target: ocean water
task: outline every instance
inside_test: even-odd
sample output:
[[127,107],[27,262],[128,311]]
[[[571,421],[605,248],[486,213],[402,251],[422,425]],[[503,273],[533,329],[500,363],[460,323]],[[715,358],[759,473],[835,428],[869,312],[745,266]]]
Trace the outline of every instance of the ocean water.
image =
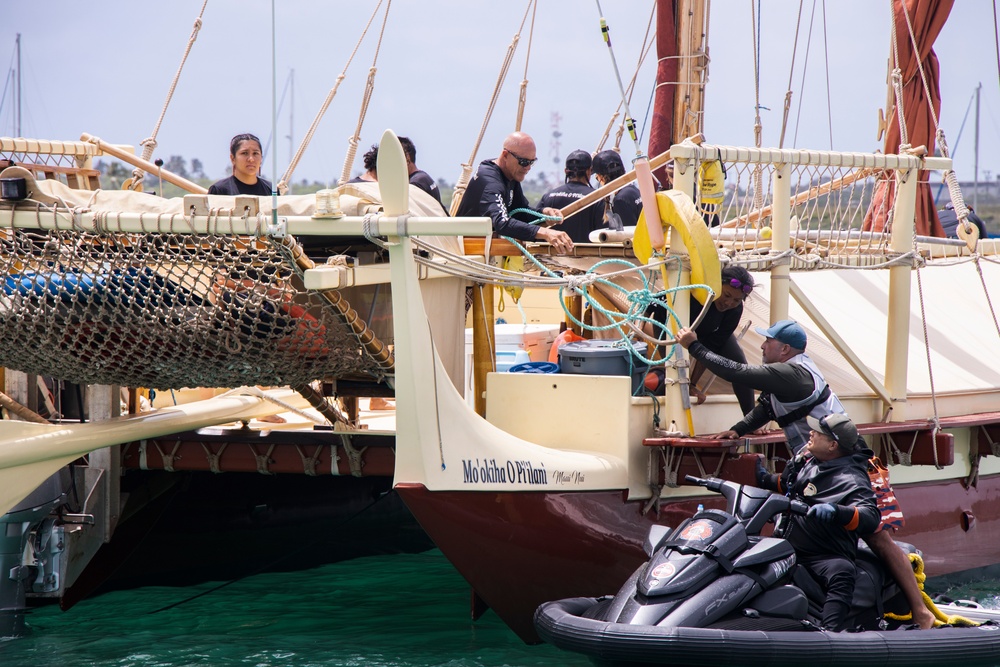
[[[32,631],[28,637],[0,642],[1,667],[179,667],[191,665],[269,667],[579,667],[592,665],[587,659],[546,645],[526,646],[490,612],[474,623],[469,617],[469,588],[437,549],[421,553],[371,556],[296,572],[261,574],[228,582],[217,582],[185,587],[147,587],[114,591],[88,599],[65,613],[53,605],[32,610],[27,618]],[[958,586],[931,588],[955,598],[977,599],[986,606],[997,608],[1000,581],[994,579]]]
[[480,667],[587,666],[590,661],[546,645],[526,646],[490,612],[474,623],[469,616],[470,588],[438,550],[419,553],[364,557],[297,572],[258,574],[220,587],[220,582],[184,587],[147,587],[109,592],[83,601],[65,613],[55,605],[33,609],[27,618],[32,634],[15,640],[0,641],[0,664],[4,667],[148,667],[216,666],[285,667]]

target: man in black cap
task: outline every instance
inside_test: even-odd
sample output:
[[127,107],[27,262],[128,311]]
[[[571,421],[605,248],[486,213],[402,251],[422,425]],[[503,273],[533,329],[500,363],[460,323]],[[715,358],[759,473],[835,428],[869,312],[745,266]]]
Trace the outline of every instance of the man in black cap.
[[[546,208],[561,209],[593,192],[590,182],[592,160],[590,154],[583,150],[574,150],[567,158],[565,164],[566,183],[556,187],[544,194],[535,209],[541,211]],[[561,223],[560,228],[570,236],[574,243],[588,243],[590,231],[604,227],[604,204],[599,202],[570,215]]]
[[880,516],[867,472],[867,461],[872,455],[847,414],[833,413],[818,418],[807,415],[806,420],[811,431],[808,443],[785,468],[781,476],[769,474],[758,459],[756,476],[759,487],[784,493],[811,506],[806,516],[791,515],[785,536],[795,549],[798,560],[822,585],[826,596],[820,620],[824,629],[838,632],[846,629],[857,576],[856,564],[857,537],[869,535],[879,524]]
[[[621,229],[625,226],[632,226],[636,225],[642,206],[639,189],[633,182],[618,190],[610,200],[607,213],[607,226],[612,229]],[[600,186],[604,185],[623,175],[625,171],[620,155],[615,150],[606,150],[598,153],[593,159],[592,170]]]

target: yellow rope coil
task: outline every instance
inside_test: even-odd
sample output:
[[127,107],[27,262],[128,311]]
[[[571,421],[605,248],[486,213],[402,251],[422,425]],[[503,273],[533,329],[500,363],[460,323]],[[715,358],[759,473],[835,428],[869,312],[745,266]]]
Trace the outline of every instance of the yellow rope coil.
[[[959,615],[947,615],[942,612],[924,590],[924,585],[926,578],[924,571],[924,562],[918,554],[910,553],[909,557],[913,566],[916,580],[926,607],[935,615],[935,627],[944,625],[963,626],[977,626],[979,623]],[[887,619],[899,621],[912,620],[912,612],[904,615],[888,613],[884,615]]]

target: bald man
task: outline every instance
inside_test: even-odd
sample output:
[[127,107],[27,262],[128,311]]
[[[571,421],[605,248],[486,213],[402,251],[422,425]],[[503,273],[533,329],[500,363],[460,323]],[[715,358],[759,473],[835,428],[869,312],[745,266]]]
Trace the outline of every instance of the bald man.
[[[533,218],[529,214],[519,213],[512,216],[510,212],[518,208],[527,209],[531,208],[523,193],[521,185],[537,158],[535,142],[529,135],[515,131],[504,140],[502,152],[498,158],[483,161],[468,187],[457,211],[456,216],[486,216],[492,219],[494,233],[523,241],[538,241],[550,243],[557,253],[565,254],[573,250],[573,242],[565,232],[529,223]],[[559,210],[545,207],[541,212],[546,215],[559,216]]]

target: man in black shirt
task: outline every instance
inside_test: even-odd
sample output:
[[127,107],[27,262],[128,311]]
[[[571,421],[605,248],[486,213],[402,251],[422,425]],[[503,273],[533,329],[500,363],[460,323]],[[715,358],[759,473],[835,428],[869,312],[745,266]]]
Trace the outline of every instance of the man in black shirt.
[[[635,226],[642,208],[641,198],[638,187],[634,183],[630,183],[617,191],[609,202],[607,214],[607,226],[612,229],[621,229],[625,226]],[[625,171],[620,155],[615,150],[606,150],[598,153],[593,159],[592,170],[597,181],[602,186],[623,175]]]
[[[545,193],[540,200],[536,209],[540,211],[546,208],[562,209],[595,191],[590,184],[592,158],[588,152],[581,150],[575,150],[567,157],[565,165],[566,182]],[[589,236],[591,231],[604,227],[604,202],[599,202],[572,214],[559,227],[568,234],[574,243],[586,243],[590,241]]]
[[260,140],[252,134],[241,134],[234,137],[231,141],[230,148],[232,168],[232,176],[218,181],[209,187],[208,194],[213,195],[247,195],[268,196],[272,194],[272,184],[258,176],[262,160],[262,153]]
[[[540,241],[550,243],[558,254],[567,254],[573,250],[573,240],[564,232],[528,223],[533,218],[522,212],[511,214],[517,209],[531,209],[520,185],[537,159],[535,143],[529,135],[521,132],[514,132],[505,139],[500,157],[480,163],[478,171],[469,184],[456,213],[458,217],[486,216],[492,219],[494,233],[523,241]],[[560,211],[553,209],[543,209],[542,214],[558,216]]]
[[428,174],[418,168],[415,164],[416,151],[415,146],[411,140],[407,137],[397,137],[402,146],[407,162],[407,166],[409,177],[409,183],[417,187],[432,196],[447,213],[447,209],[443,205],[439,188],[433,178]]

